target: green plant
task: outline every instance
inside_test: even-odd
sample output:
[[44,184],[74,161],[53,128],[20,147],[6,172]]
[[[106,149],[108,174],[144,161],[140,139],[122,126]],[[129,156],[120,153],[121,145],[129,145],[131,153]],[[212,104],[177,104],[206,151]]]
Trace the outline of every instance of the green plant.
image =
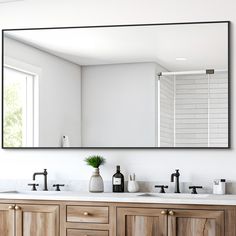
[[86,161],[87,165],[91,166],[95,168],[98,168],[99,166],[104,164],[105,163],[105,159],[101,156],[95,155],[91,156],[90,156],[86,158],[85,159],[85,163]]

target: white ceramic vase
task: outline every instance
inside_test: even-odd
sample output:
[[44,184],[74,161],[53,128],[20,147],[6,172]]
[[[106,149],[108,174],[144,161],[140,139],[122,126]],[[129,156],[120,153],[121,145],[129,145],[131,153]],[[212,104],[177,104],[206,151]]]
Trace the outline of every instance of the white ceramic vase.
[[89,191],[92,192],[104,192],[104,185],[103,180],[100,174],[99,169],[100,168],[95,168],[93,174],[90,179],[89,186]]

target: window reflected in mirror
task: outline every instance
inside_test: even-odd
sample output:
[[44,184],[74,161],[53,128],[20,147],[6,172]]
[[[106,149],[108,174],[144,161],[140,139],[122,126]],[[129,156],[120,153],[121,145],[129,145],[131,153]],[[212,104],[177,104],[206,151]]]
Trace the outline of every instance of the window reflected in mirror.
[[4,121],[3,125],[4,133],[4,147],[32,147],[37,146],[37,142],[34,137],[34,133],[37,128],[37,123],[33,121],[36,113],[35,110],[39,108],[34,105],[35,97],[34,75],[32,75],[14,68],[12,68],[5,66],[4,69]]

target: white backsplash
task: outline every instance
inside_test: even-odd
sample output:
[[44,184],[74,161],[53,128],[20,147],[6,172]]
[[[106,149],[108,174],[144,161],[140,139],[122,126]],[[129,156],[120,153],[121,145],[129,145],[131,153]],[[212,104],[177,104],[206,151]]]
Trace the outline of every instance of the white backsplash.
[[[84,192],[88,192],[88,188],[89,180],[66,180],[64,181],[48,180],[48,190],[56,190],[51,186],[54,184],[65,184],[65,187],[60,187],[62,191],[71,191]],[[23,191],[30,191],[32,187],[27,184],[33,182],[32,180],[5,180],[1,179],[0,182],[0,191],[14,190]],[[158,182],[142,181],[138,181],[140,188],[140,192],[158,192],[160,191],[153,186],[162,184],[170,186],[166,190],[165,188],[166,193],[174,193],[174,183],[168,182]],[[180,187],[181,193],[191,193],[191,191],[188,187],[192,185],[198,185],[203,186],[203,189],[197,189],[197,193],[212,193],[212,183],[204,183],[196,182],[198,183],[185,182],[181,182]],[[236,194],[236,182],[226,182],[226,194]],[[111,181],[104,181],[104,192],[112,192],[112,186]],[[39,181],[34,182],[39,184],[37,188],[39,190],[43,190],[43,180],[39,180]],[[125,189],[127,192],[127,180],[125,183]]]

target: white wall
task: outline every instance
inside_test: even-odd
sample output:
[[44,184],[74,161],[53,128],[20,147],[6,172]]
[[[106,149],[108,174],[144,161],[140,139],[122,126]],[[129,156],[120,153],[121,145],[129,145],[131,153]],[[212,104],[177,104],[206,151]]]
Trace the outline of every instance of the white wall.
[[234,102],[236,86],[234,79],[236,63],[234,59],[236,55],[236,50],[234,46],[236,16],[235,12],[236,6],[236,2],[233,0],[224,1],[220,0],[201,0],[195,1],[183,0],[179,1],[165,0],[148,0],[144,1],[132,0],[122,0],[118,1],[104,0],[97,1],[93,0],[84,1],[82,0],[43,0],[39,1],[31,0],[24,0],[26,1],[5,5],[1,4],[0,9],[0,14],[1,18],[0,25],[1,28],[64,26],[95,25],[118,24],[176,22],[199,21],[228,20],[232,20],[231,53],[231,57],[232,61],[231,66],[231,82],[232,100],[231,107],[233,124],[231,129],[233,141],[232,142],[233,148],[229,150],[125,150],[67,150],[63,151],[51,150],[26,150],[28,151],[18,150],[11,151],[3,150],[0,151],[0,178],[30,178],[33,171],[42,169],[44,167],[49,168],[49,178],[85,179],[89,178],[91,171],[90,167],[86,167],[83,161],[84,157],[90,154],[103,154],[107,159],[107,163],[102,170],[104,179],[109,180],[116,164],[121,164],[122,170],[126,172],[136,172],[138,179],[145,180],[151,180],[168,181],[174,168],[180,168],[182,181],[212,181],[213,178],[225,177],[229,180],[236,181],[236,173],[235,169],[236,163],[235,138],[234,140],[235,130],[234,120],[235,114],[235,104]]
[[3,54],[6,56],[40,68],[41,72],[39,76],[39,147],[61,147],[61,139],[62,135],[68,135],[71,146],[81,146],[81,136],[79,135],[81,131],[81,68],[74,64],[42,51],[12,39],[5,37],[4,44],[5,49]]
[[122,64],[95,66],[82,66],[82,141],[83,147],[155,147],[155,89],[156,67],[156,63],[132,63],[128,64]]

